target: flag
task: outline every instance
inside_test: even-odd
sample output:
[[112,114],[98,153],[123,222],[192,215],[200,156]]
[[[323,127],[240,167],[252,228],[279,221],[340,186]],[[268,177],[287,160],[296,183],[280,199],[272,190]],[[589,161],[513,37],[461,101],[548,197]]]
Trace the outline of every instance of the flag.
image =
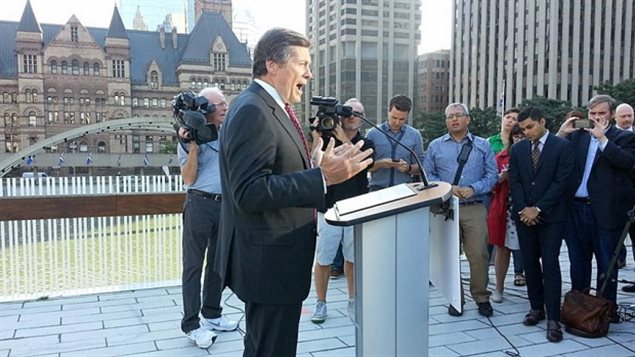
[[64,153],[60,153],[59,157],[58,158],[58,166],[61,167],[64,163]]
[[170,155],[169,160],[167,164],[168,165],[172,164],[173,160],[173,155]]
[[504,92],[500,94],[502,95],[500,96],[498,105],[502,112],[504,109],[505,100],[505,96]]
[[120,167],[121,167],[121,153],[118,157],[117,162],[117,166]]
[[86,163],[88,165],[92,165],[93,160],[92,159],[92,154],[90,151],[87,156]]
[[30,166],[34,164],[33,155],[32,157],[31,155],[27,157],[25,161],[25,164]]
[[143,161],[145,166],[149,166],[150,164],[149,158],[148,158],[147,154],[144,154],[144,158]]

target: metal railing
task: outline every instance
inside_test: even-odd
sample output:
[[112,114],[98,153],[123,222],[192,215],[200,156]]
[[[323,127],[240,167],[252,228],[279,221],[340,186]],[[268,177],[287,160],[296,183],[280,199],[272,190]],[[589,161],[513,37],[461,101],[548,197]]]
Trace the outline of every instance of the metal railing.
[[16,178],[0,179],[0,301],[24,300],[48,296],[69,295],[160,286],[179,283],[181,271],[181,208],[184,197],[181,176],[115,177]]

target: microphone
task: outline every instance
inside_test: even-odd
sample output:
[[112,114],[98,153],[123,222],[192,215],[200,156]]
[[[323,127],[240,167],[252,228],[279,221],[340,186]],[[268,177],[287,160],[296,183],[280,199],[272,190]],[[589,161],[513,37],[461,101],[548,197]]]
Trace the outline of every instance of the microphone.
[[424,171],[423,166],[419,158],[414,151],[410,148],[406,146],[398,140],[389,135],[382,130],[375,124],[365,118],[363,114],[353,110],[347,106],[343,106],[344,111],[347,115],[349,110],[352,115],[358,117],[371,126],[376,129],[383,134],[389,139],[408,151],[412,156],[416,162],[418,166],[418,170],[420,179],[424,187],[420,189],[423,190],[433,187],[437,186],[437,184],[429,182],[427,176]]

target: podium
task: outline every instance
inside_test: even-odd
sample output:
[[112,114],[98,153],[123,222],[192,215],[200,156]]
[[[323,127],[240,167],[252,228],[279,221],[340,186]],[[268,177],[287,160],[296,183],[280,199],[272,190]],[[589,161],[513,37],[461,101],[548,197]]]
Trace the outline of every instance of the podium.
[[458,311],[462,311],[460,296],[458,201],[452,194],[451,185],[443,182],[436,182],[425,189],[421,183],[402,184],[337,202],[325,215],[327,223],[338,226],[354,226],[356,307],[355,316],[357,356],[428,356],[429,280],[436,286],[442,294]]

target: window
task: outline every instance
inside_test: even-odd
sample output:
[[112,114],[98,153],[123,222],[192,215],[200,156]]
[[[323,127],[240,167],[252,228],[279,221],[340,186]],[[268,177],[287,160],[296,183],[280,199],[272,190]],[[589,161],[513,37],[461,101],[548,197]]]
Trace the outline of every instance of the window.
[[10,115],[8,112],[4,114],[4,125],[5,127],[9,127],[11,126],[11,122]]
[[101,153],[105,153],[106,151],[106,144],[104,142],[100,141],[97,146],[97,152]]
[[133,107],[137,107],[138,105],[138,98],[134,97],[133,99],[132,97],[132,105]]
[[30,89],[26,89],[25,91],[25,95],[26,103],[31,103],[32,98],[31,97],[31,91]]
[[77,60],[73,60],[72,63],[72,75],[79,75],[79,62]]
[[91,113],[87,111],[86,112],[82,111],[81,113],[80,111],[80,123],[83,124],[90,124],[91,122]]
[[150,88],[155,89],[156,89],[159,87],[159,83],[158,72],[153,70],[150,75]]
[[112,77],[117,78],[125,78],[125,62],[122,60],[112,60]]
[[23,55],[23,73],[37,73],[37,55]]
[[150,106],[150,99],[148,98],[144,98],[144,104],[143,106],[147,108]]
[[100,75],[100,67],[99,63],[94,63],[93,68],[93,75],[97,77],[101,76]]
[[54,59],[50,64],[50,73],[53,74],[57,74],[58,70],[57,69],[57,63]]
[[83,68],[83,75],[87,76],[90,75],[90,67],[89,63],[85,62],[84,61]]
[[61,67],[62,65],[62,69],[61,71],[63,75],[67,75],[68,73],[68,66],[66,61],[62,61]]
[[146,142],[145,145],[145,152],[148,153],[152,153],[153,151],[153,142]]
[[12,113],[11,118],[11,126],[13,127],[17,127],[18,125],[18,120],[17,113]]
[[225,66],[226,54],[222,53],[214,53],[213,60],[214,58],[214,70],[217,71],[225,71]]
[[88,150],[88,146],[87,142],[83,141],[81,141],[79,145],[79,151],[82,152],[87,152]]
[[36,113],[32,111],[28,113],[29,125],[30,126],[35,127],[37,124],[37,120]]
[[71,33],[71,41],[74,42],[78,42],[78,26],[76,25],[71,25],[71,29],[70,27]]
[[32,103],[38,103],[39,98],[38,97],[38,93],[37,89],[34,89],[31,91]]
[[152,106],[154,107],[158,107],[158,98],[152,98]]

